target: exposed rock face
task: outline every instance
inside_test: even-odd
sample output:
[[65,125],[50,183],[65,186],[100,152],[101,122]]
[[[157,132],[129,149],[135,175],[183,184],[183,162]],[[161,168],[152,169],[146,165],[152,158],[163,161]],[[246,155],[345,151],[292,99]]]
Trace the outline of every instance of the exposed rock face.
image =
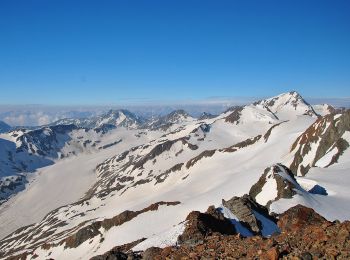
[[140,168],[142,168],[144,164],[148,161],[152,160],[156,157],[161,154],[165,151],[169,151],[173,145],[177,143],[178,142],[182,143],[183,145],[187,144],[190,149],[195,150],[199,148],[195,145],[192,145],[192,144],[188,142],[188,138],[185,137],[183,138],[172,140],[168,140],[155,146],[148,154],[135,163],[133,169]]
[[189,244],[193,245],[203,241],[204,238],[214,233],[218,233],[227,235],[235,233],[235,229],[231,222],[223,216],[223,214],[212,206],[210,206],[207,211],[203,213],[196,211],[191,212],[186,219],[187,222],[185,230],[182,235],[179,236],[178,239],[179,244]]
[[200,161],[202,158],[209,157],[213,156],[216,150],[206,150],[204,151],[197,156],[193,158],[186,163],[186,168],[188,169],[194,165],[196,164],[196,162]]
[[211,126],[208,124],[203,123],[201,124],[200,125],[200,126],[194,129],[191,133],[193,133],[196,135],[194,136],[199,136],[201,134],[205,135],[205,134],[210,132],[210,130]]
[[142,259],[147,260],[152,260],[156,257],[161,254],[162,249],[157,247],[153,247],[146,249],[142,254]]
[[4,202],[13,194],[25,188],[25,184],[28,183],[28,182],[25,176],[19,175],[13,175],[15,176],[10,176],[2,178],[0,178],[0,205]]
[[264,137],[265,142],[267,142],[271,134],[273,129],[276,127],[277,127],[282,124],[288,121],[284,121],[279,123],[278,123],[269,128],[269,130],[265,133],[263,137]]
[[254,234],[261,234],[262,226],[260,221],[256,217],[254,211],[258,212],[268,218],[273,218],[268,215],[268,212],[266,208],[262,207],[253,200],[249,195],[246,194],[241,197],[234,197],[227,201],[222,200],[222,204],[227,208],[239,219],[241,223],[245,226]]
[[78,129],[75,125],[56,125],[58,126],[45,127],[27,132],[19,136],[16,141],[21,144],[17,148],[16,152],[27,152],[32,154],[36,154],[42,156],[47,156],[53,158],[59,158],[58,153],[60,150],[71,138],[68,134],[72,131]]
[[233,145],[227,148],[222,149],[221,151],[226,152],[234,152],[242,148],[244,148],[254,144],[260,140],[262,136],[260,135],[250,138],[247,139],[243,141]]
[[292,146],[291,151],[294,155],[294,158],[290,166],[290,168],[295,175],[300,175],[304,176],[312,166],[327,167],[337,162],[339,158],[349,146],[350,139],[349,135],[350,127],[350,109],[340,114],[330,114],[320,118],[313,124],[301,135],[297,139]]
[[204,112],[199,116],[198,120],[202,120],[214,118],[217,116],[206,112]]
[[336,222],[330,223],[311,209],[299,205],[290,209],[280,216],[278,224],[282,232],[267,239],[258,236],[243,238],[238,235],[231,235],[225,236],[217,233],[205,237],[202,243],[194,245],[183,244],[177,247],[166,247],[153,259],[350,259],[350,222],[348,221],[342,223]]
[[291,232],[308,228],[310,226],[314,225],[318,226],[327,225],[325,226],[332,224],[323,217],[321,216],[312,209],[299,205],[296,206],[291,208],[282,214],[280,215],[278,223],[279,228],[285,232]]
[[226,117],[225,121],[228,122],[238,124],[239,122],[240,116],[241,118],[241,113],[244,108],[245,107],[239,106],[235,107],[234,107],[229,110],[233,112],[232,113]]
[[250,196],[258,203],[265,206],[269,206],[273,202],[282,198],[292,198],[296,193],[295,189],[302,190],[302,189],[294,177],[293,173],[285,166],[281,164],[277,164],[272,166],[265,169],[264,172],[257,182],[251,188],[249,192]]
[[147,256],[151,255],[152,249],[152,248],[146,250],[143,254],[144,256],[141,258],[141,256],[142,255],[131,252],[130,253],[130,249],[134,247],[136,245],[145,240],[143,237],[142,239],[140,239],[124,245],[114,247],[114,248],[102,255],[92,257],[90,260],[121,260],[125,259],[125,260],[129,259],[150,259],[152,258],[147,258]]

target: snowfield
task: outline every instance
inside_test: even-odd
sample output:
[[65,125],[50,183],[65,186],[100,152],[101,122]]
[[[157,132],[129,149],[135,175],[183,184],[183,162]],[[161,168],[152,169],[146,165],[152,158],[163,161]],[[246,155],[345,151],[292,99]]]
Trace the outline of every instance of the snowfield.
[[[123,140],[104,149],[85,149],[67,158],[56,160],[54,164],[41,168],[30,174],[30,181],[26,188],[3,204],[0,209],[0,252],[13,250],[13,256],[24,251],[30,252],[27,258],[86,259],[106,252],[116,246],[132,242],[144,238],[142,242],[133,247],[134,251],[144,250],[152,246],[163,247],[176,244],[177,238],[185,228],[187,215],[192,211],[205,211],[211,205],[217,206],[243,236],[253,235],[229,209],[222,205],[222,199],[226,200],[249,193],[267,168],[279,164],[290,166],[296,155],[292,147],[296,140],[319,119],[316,111],[295,92],[290,92],[240,108],[234,108],[216,117],[202,120],[196,120],[180,111],[138,127],[135,120],[129,120],[126,112],[113,120],[119,125],[127,120],[132,123],[132,128],[118,127],[101,136],[88,137],[100,141],[98,147]],[[272,172],[267,173],[266,182],[254,200],[262,205],[268,205],[270,212],[281,213],[296,204],[302,204],[312,208],[330,220],[350,220],[349,186],[350,150],[346,148],[334,164],[327,166],[336,153],[335,147],[324,154],[304,177],[292,178],[282,172],[278,175],[293,184],[295,194],[290,198],[279,198],[280,191]],[[96,223],[100,225],[94,234],[72,248],[68,241],[80,229]],[[262,233],[265,237],[279,231],[277,226],[258,212],[254,212],[263,225]],[[312,143],[310,152],[304,157],[308,162],[315,158],[324,133],[319,131],[318,143]],[[101,224],[124,214],[124,211],[133,212],[131,218],[121,223],[110,225]],[[175,204],[161,205],[156,209],[149,206],[158,202],[172,202]],[[29,224],[34,224],[13,234],[15,229]],[[348,140],[350,135],[345,131],[341,138]],[[43,234],[44,238],[36,237],[31,234]],[[64,145],[65,149],[71,150],[71,145]],[[34,244],[34,249],[28,249]]]

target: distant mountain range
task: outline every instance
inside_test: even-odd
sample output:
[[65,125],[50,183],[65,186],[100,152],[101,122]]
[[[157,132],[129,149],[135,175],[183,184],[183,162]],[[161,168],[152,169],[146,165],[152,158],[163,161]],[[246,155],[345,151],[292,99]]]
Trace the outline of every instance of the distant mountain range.
[[[206,100],[198,100],[167,103],[154,101],[146,104],[137,104],[125,106],[56,106],[34,105],[0,105],[0,119],[9,125],[17,127],[20,126],[32,127],[46,125],[58,120],[66,118],[77,119],[95,117],[106,113],[109,109],[118,110],[123,108],[128,110],[137,116],[148,119],[154,117],[164,116],[176,110],[184,110],[193,117],[199,118],[204,112],[217,115],[231,107],[237,105],[246,105],[254,102],[258,98],[239,98],[219,97],[217,98],[210,98]],[[316,112],[322,114],[322,105],[329,104],[337,108],[341,107],[350,108],[350,99],[345,97],[343,98],[334,98],[312,99],[308,98]],[[318,106],[320,110],[316,111]]]

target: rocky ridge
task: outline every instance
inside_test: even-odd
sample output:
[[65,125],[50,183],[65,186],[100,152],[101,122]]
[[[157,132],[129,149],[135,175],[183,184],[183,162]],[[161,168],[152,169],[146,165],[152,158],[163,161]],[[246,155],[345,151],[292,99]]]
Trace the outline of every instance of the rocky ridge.
[[311,209],[300,205],[297,205],[278,216],[277,224],[280,232],[273,233],[270,237],[265,238],[260,235],[245,237],[238,233],[230,223],[211,205],[205,213],[195,212],[191,212],[187,218],[187,226],[183,234],[178,237],[179,245],[162,248],[153,247],[141,252],[133,252],[132,247],[140,241],[135,241],[135,243],[117,247],[103,255],[97,256],[91,259],[97,260],[116,259],[200,259],[204,258],[215,259],[331,259],[346,259],[350,257],[350,221],[341,222],[337,221],[331,223]]
[[327,167],[337,162],[339,158],[349,146],[350,138],[350,110],[347,110],[340,114],[330,114],[320,118],[314,123],[302,134],[295,141],[291,148],[291,152],[293,155],[293,159],[291,163],[290,168],[295,175],[300,175],[304,176],[309,171],[311,167],[317,166],[322,167]]

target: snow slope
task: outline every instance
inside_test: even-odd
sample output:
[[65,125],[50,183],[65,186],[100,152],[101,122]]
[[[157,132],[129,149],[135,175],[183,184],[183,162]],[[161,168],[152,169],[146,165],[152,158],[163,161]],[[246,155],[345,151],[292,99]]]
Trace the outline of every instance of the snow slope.
[[76,156],[66,158],[58,161],[54,164],[43,168],[39,168],[36,172],[29,175],[29,183],[26,190],[11,199],[0,208],[0,237],[3,237],[21,226],[25,226],[41,220],[50,211],[62,206],[80,199],[96,181],[95,169],[97,164],[102,162],[116,153],[120,152],[159,136],[159,133],[143,134],[137,138],[139,131],[120,128],[109,133],[102,139],[100,145],[107,144],[114,140],[124,140],[114,146],[104,149],[99,150],[99,152],[87,151]]
[[[288,153],[289,147],[299,133],[305,130],[305,123],[314,121],[309,116],[300,117],[296,122],[287,122],[275,128],[267,142],[263,139],[252,145],[243,148],[235,152],[217,151],[212,157],[204,158],[185,172],[176,172],[168,177],[164,182],[154,185],[154,181],[133,187],[121,195],[113,191],[103,198],[103,207],[96,196],[90,199],[88,204],[73,205],[62,208],[55,213],[55,217],[63,220],[69,218],[69,224],[58,228],[51,229],[57,234],[67,231],[80,223],[89,223],[94,219],[110,218],[122,211],[127,209],[131,210],[144,208],[154,202],[162,200],[167,201],[179,201],[182,203],[173,208],[166,208],[161,215],[162,220],[156,221],[156,225],[144,225],[144,220],[140,219],[103,232],[104,241],[100,243],[98,239],[93,239],[79,246],[74,252],[83,251],[90,256],[102,253],[99,248],[105,249],[110,248],[112,244],[116,245],[130,242],[143,237],[147,237],[162,233],[184,220],[189,212],[193,210],[203,211],[211,204],[219,206],[222,198],[228,199],[235,195],[241,195],[248,192],[251,186],[259,177],[266,166],[282,159],[284,155]],[[55,247],[48,251],[39,250],[34,252],[43,256],[52,251],[58,259],[65,259],[68,251]],[[61,214],[66,210],[73,213],[66,216]],[[276,156],[272,158],[266,156],[273,151]],[[73,217],[83,211],[85,216]],[[43,228],[44,222],[37,227]],[[284,143],[280,143],[283,136]],[[58,237],[54,241],[61,241]],[[143,194],[149,194],[146,198]],[[49,222],[49,218],[44,221]],[[74,259],[73,255],[69,256]],[[183,179],[188,174],[187,178]]]
[[[233,221],[238,219],[222,206],[222,199],[228,200],[233,197],[249,193],[253,185],[258,182],[266,169],[279,163],[289,166],[297,154],[291,145],[300,143],[300,136],[306,135],[309,127],[320,122],[313,109],[296,92],[290,92],[243,107],[236,107],[216,117],[211,117],[199,120],[183,116],[181,112],[173,115],[180,120],[171,122],[169,127],[151,127],[157,131],[149,129],[139,130],[124,130],[127,137],[121,139],[128,140],[97,152],[66,159],[44,169],[30,185],[28,189],[19,194],[7,203],[8,207],[0,216],[0,220],[14,218],[27,204],[34,206],[30,193],[34,198],[36,189],[41,189],[40,193],[49,194],[51,189],[54,194],[46,200],[46,204],[56,196],[60,196],[61,205],[70,203],[52,211],[44,217],[35,216],[36,223],[11,234],[0,241],[0,251],[9,254],[17,254],[25,251],[29,253],[28,259],[37,255],[41,260],[50,257],[57,259],[84,259],[104,253],[115,246],[129,243],[142,238],[147,238],[133,248],[137,251],[152,246],[166,246],[176,243],[176,238],[184,228],[184,221],[191,210],[204,211],[211,205],[222,208],[225,215]],[[269,207],[271,212],[282,212],[296,203],[303,203],[313,208],[331,220],[350,218],[350,208],[338,209],[349,200],[350,194],[346,190],[350,180],[346,173],[350,167],[349,156],[349,149],[344,149],[337,162],[325,168],[311,167],[306,176],[292,180],[294,191],[290,198],[277,198],[279,188],[269,179],[255,200],[263,204],[271,203]],[[80,185],[73,177],[76,168],[82,169],[79,176],[85,182],[72,193],[68,187],[67,195],[60,195],[54,186],[60,177],[65,176],[62,182],[70,181],[75,185]],[[275,226],[261,215],[260,219],[264,224],[264,234],[268,235],[275,231]],[[162,205],[156,208],[149,206],[163,201],[174,203],[170,205]],[[317,185],[326,190],[327,195],[316,192]],[[344,129],[339,136],[346,141],[349,137]],[[122,138],[117,134],[110,137],[109,142]],[[282,170],[278,175],[288,180],[290,176],[284,175]],[[23,204],[15,200],[20,197],[27,202]],[[240,227],[241,232],[249,235],[245,227]],[[332,118],[334,127],[340,117]],[[42,206],[47,212],[51,208],[46,205]],[[272,178],[273,174],[266,174],[267,178]],[[86,236],[76,236],[79,232]],[[65,173],[58,171],[66,168]],[[93,186],[87,191],[89,185]]]

